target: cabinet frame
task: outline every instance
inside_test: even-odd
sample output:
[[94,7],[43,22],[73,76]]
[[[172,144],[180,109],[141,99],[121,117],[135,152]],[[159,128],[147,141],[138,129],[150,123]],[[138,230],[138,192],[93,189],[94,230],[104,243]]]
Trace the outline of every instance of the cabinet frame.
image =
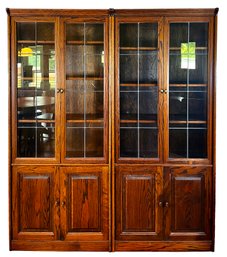
[[[123,9],[119,10],[77,10],[7,9],[8,16],[9,82],[9,176],[9,209],[10,215],[9,222],[10,250],[32,250],[101,251],[127,251],[131,250],[144,251],[214,251],[215,223],[215,202],[216,128],[215,122],[216,118],[216,76],[217,18],[218,8],[214,9],[185,9],[127,10]],[[164,145],[163,150],[159,148],[159,159],[141,158],[119,158],[119,135],[116,131],[119,125],[119,117],[116,117],[116,113],[119,109],[118,100],[118,66],[118,39],[117,27],[120,21],[131,22],[158,21],[162,27],[160,41],[163,45],[159,48],[159,55],[162,62],[158,65],[163,68],[160,70],[159,85],[168,90],[168,40],[169,32],[168,23],[173,22],[204,21],[210,23],[209,29],[208,76],[208,134],[207,138],[208,155],[206,159],[168,159],[168,95],[159,94],[159,110],[166,105],[165,111],[159,111],[159,130],[159,145]],[[17,107],[16,89],[17,79],[16,54],[16,22],[30,22],[55,22],[56,90],[58,86],[65,88],[64,61],[64,22],[104,21],[106,25],[105,30],[106,57],[105,92],[105,99],[108,99],[104,108],[108,108],[104,116],[106,120],[105,132],[106,142],[104,152],[105,156],[96,161],[94,157],[87,160],[76,158],[70,160],[64,158],[64,151],[60,149],[65,139],[65,132],[61,133],[60,127],[65,124],[64,115],[61,115],[61,105],[64,100],[64,95],[55,93],[55,154],[55,158],[17,158],[17,115],[15,111]],[[154,241],[147,240],[129,241],[116,239],[115,230],[117,226],[115,209],[117,198],[115,194],[117,186],[118,169],[129,169],[130,164],[145,169],[153,167],[162,171],[165,180],[164,189],[168,189],[169,185],[167,179],[169,170],[178,167],[188,169],[203,166],[210,170],[209,180],[213,186],[209,192],[211,202],[210,233],[209,238],[193,240],[168,240],[168,238]],[[109,230],[100,241],[87,241],[78,237],[75,241],[55,240],[61,237],[60,225],[57,224],[56,235],[45,235],[48,241],[40,240],[41,234],[31,240],[27,240],[30,236],[29,234],[19,235],[22,239],[17,241],[17,231],[14,224],[18,216],[14,211],[19,205],[13,201],[18,198],[14,183],[24,167],[29,170],[27,174],[32,174],[35,166],[39,166],[41,170],[48,165],[57,170],[57,186],[59,178],[64,175],[59,173],[59,169],[77,169],[90,168],[108,170],[104,177],[109,180],[107,185],[109,196]],[[161,214],[164,218],[168,216],[168,211]],[[57,190],[55,197],[59,197],[60,191]],[[56,216],[56,224],[60,222]],[[168,193],[164,196],[168,199]]]

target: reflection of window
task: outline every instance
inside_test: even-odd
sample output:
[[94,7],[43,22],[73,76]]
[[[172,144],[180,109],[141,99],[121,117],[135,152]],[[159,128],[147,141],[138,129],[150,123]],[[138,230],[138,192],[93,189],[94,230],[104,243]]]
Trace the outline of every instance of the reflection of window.
[[196,67],[196,54],[195,56],[196,43],[194,42],[191,42],[187,43],[181,43],[181,68],[184,69],[195,69]]

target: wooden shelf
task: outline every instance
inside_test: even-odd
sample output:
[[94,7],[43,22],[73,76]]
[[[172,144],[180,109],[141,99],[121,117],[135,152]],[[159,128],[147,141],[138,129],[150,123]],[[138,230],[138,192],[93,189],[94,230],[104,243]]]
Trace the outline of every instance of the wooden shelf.
[[[170,47],[169,50],[175,50],[173,51],[181,50],[181,47]],[[195,50],[208,50],[208,47],[196,47]]]
[[171,87],[188,87],[186,86],[193,87],[206,87],[209,85],[205,83],[203,84],[176,84],[178,83],[174,84],[176,83],[172,83],[168,85]]
[[102,77],[90,77],[76,76],[66,76],[66,80],[85,80],[83,79],[88,80],[100,80],[100,81],[105,79]]
[[137,87],[138,85],[142,87],[142,86],[147,87],[153,86],[157,86],[157,83],[139,83],[141,84],[133,83],[120,83],[120,86],[127,86],[131,87],[129,86],[133,87]]
[[43,40],[18,40],[17,43],[20,44],[55,44],[55,41]]
[[137,50],[140,51],[150,51],[148,50],[152,51],[157,50],[159,49],[156,47],[119,47],[120,50],[124,50],[137,51]]
[[172,124],[206,124],[207,122],[208,121],[200,120],[192,120],[188,121],[180,120],[170,120],[169,123]]
[[146,123],[150,124],[151,123],[157,123],[157,120],[127,120],[125,119],[123,120],[124,119],[120,120],[120,123]]
[[[36,77],[36,76],[32,77],[21,77],[22,80],[31,80],[36,79]],[[51,78],[50,77],[46,78],[48,77],[42,77],[40,78],[41,77],[37,78],[37,79],[43,81],[41,80],[46,81],[51,80]]]
[[67,39],[66,44],[83,45],[100,45],[104,44],[104,41],[84,41],[72,40],[68,40]]
[[45,119],[47,120],[43,119],[20,119],[19,118],[18,123],[55,123],[55,120],[49,120]]

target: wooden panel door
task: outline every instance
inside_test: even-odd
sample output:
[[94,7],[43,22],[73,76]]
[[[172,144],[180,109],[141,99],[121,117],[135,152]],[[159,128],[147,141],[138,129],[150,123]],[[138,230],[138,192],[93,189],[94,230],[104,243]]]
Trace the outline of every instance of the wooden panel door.
[[172,167],[165,170],[165,178],[166,202],[165,214],[166,216],[166,226],[165,226],[167,238],[171,240],[202,240],[211,238],[211,230],[212,226],[211,222],[212,196],[212,188],[211,173],[212,169],[207,167]]
[[117,167],[116,172],[116,240],[159,240],[162,234],[162,211],[161,204],[162,184],[163,186],[161,168],[153,167],[146,167],[142,166],[136,167]]
[[61,219],[62,233],[61,238],[62,240],[77,241],[95,241],[108,240],[109,212],[108,173],[108,169],[104,167],[65,167],[61,169],[60,181],[61,185]]
[[59,198],[57,189],[58,185],[58,178],[56,175],[56,168],[53,166],[19,166],[13,168],[12,180],[13,184],[12,189],[12,235],[14,240],[53,240],[57,239],[58,228],[59,224],[58,207],[58,198]]

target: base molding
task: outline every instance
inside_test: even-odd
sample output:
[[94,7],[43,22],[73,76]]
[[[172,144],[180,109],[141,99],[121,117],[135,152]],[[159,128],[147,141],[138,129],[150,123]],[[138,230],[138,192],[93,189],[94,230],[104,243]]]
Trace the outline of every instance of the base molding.
[[[10,250],[27,251],[111,251],[110,245],[110,241],[82,241],[78,242],[70,241],[42,241],[16,240],[12,240],[10,244]],[[214,246],[212,241],[115,241],[115,249],[112,249],[112,251],[214,251]]]
[[151,241],[116,241],[115,244],[115,251],[214,251],[214,246],[212,241]]
[[10,244],[10,250],[27,251],[110,251],[110,245],[109,241],[101,241],[103,242],[97,241],[83,241],[79,242],[65,241],[40,241],[16,240],[12,240]]

